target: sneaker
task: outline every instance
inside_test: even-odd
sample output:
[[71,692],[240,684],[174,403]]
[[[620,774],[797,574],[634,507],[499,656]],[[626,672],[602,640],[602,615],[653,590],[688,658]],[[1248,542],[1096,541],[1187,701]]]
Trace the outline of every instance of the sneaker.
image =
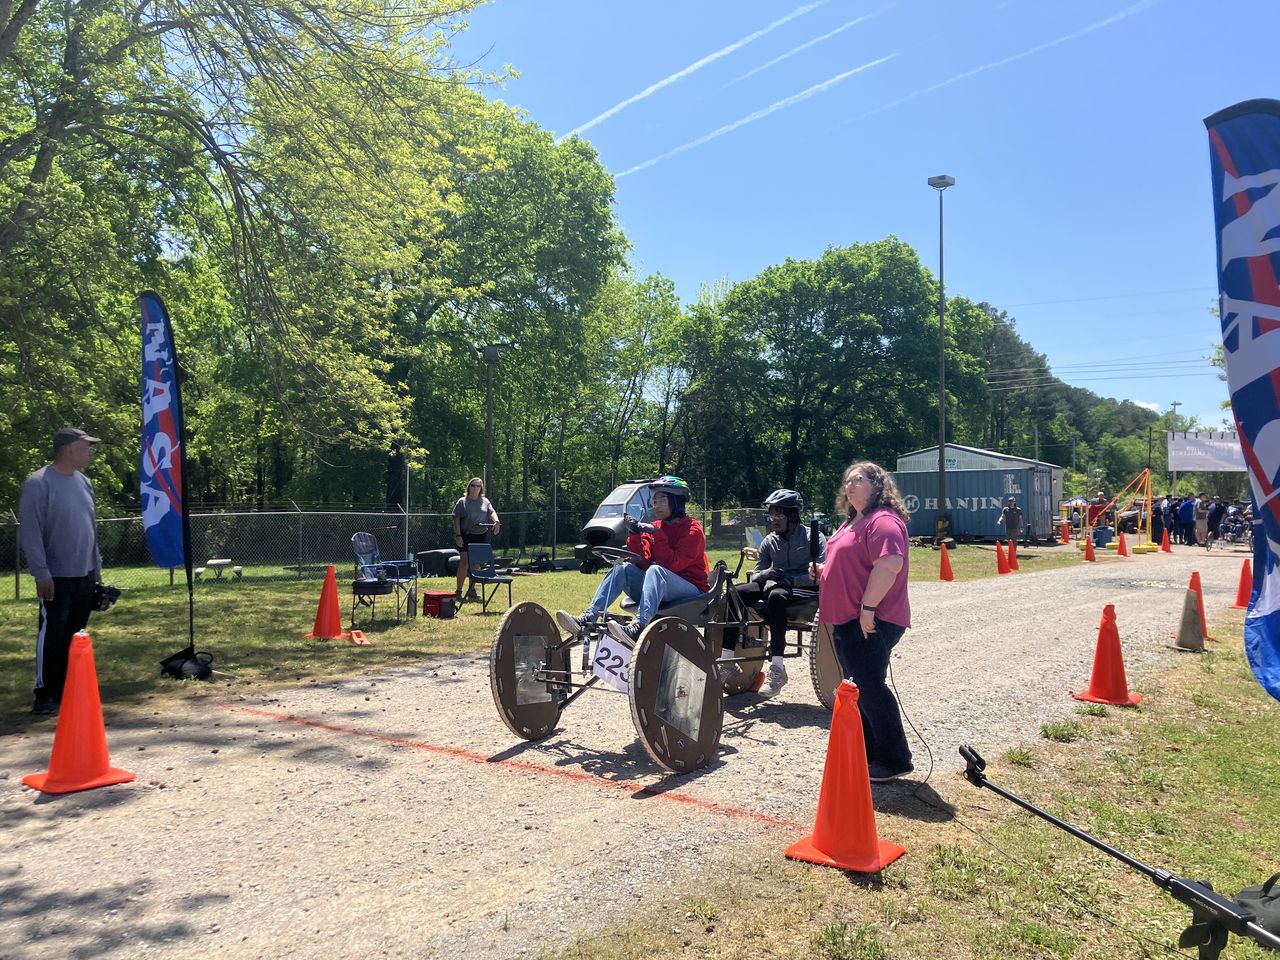
[[624,624],[610,618],[605,626],[610,636],[633,648],[645,626],[634,621]]
[[889,782],[906,776],[914,771],[914,766],[909,763],[902,769],[895,770],[877,762],[868,762],[869,782],[878,783]]
[[59,711],[60,707],[59,701],[51,698],[38,697],[34,702],[32,708],[33,715],[46,716],[56,715]]
[[739,664],[730,660],[718,660],[715,665],[716,670],[722,686],[727,686],[732,683],[740,677],[742,673],[742,668]]
[[787,683],[789,678],[785,667],[770,665],[767,669],[765,678],[757,693],[764,699],[775,697]]
[[575,616],[562,609],[556,611],[555,617],[559,625],[572,636],[577,636],[588,632],[594,624],[595,620],[584,615],[580,616]]

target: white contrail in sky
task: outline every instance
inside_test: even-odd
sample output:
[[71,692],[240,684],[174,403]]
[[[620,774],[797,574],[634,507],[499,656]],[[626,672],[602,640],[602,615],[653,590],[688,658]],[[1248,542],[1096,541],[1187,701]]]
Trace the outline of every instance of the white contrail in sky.
[[628,106],[646,98],[661,89],[693,73],[712,62],[730,54],[784,24],[825,4],[829,0],[819,0],[800,6],[787,15],[752,33],[706,56],[686,67],[653,84],[636,94],[624,100],[557,139],[561,140],[581,133],[618,113]]
[[726,87],[740,81],[750,77],[771,67],[806,49],[841,33],[876,16],[889,8],[892,4],[850,21],[829,32],[800,45],[737,77],[725,84]]
[[[912,99],[935,91],[941,88],[988,70],[997,68],[1030,56],[1066,42],[1080,38],[1090,33],[1118,22],[1157,4],[1160,0],[1142,0],[1109,17],[1074,32],[997,61],[982,65],[926,88],[915,91],[863,115],[864,117],[885,111]],[[834,129],[849,124],[851,120],[837,125]]]
[[890,60],[898,54],[894,53],[844,72],[738,120],[615,175],[615,180],[648,168],[677,155],[697,147],[739,128],[825,91],[847,78]]

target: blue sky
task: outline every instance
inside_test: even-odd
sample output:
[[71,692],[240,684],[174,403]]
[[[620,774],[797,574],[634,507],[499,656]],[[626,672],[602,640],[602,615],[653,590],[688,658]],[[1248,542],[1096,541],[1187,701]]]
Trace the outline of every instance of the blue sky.
[[1203,360],[1217,341],[1215,250],[1204,117],[1239,100],[1278,96],[1275,44],[1280,32],[1280,3],[1275,0],[1080,0],[1052,3],[1035,0],[683,0],[494,0],[474,12],[454,48],[459,60],[495,70],[508,63],[521,74],[489,94],[526,110],[530,119],[561,137],[575,132],[592,142],[617,181],[616,209],[639,274],[663,273],[688,303],[705,282],[745,280],[784,258],[815,258],[827,247],[897,235],[915,247],[931,271],[938,266],[938,198],[927,177],[947,173],[958,182],[945,193],[946,290],[1007,309],[1021,334],[1066,382],[1166,412],[1173,401],[1207,427],[1221,425],[1226,388]]

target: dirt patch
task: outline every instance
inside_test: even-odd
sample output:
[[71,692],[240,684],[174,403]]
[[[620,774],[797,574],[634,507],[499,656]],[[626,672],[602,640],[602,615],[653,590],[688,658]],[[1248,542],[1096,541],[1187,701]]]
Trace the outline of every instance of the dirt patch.
[[[20,777],[47,766],[52,724],[0,739],[0,812],[6,836],[0,862],[0,957],[62,956],[252,957],[479,957],[494,960],[535,954],[640,910],[653,899],[733,868],[736,853],[786,847],[813,823],[828,726],[799,661],[782,696],[766,703],[750,695],[728,701],[720,755],[710,767],[686,777],[663,776],[637,744],[625,696],[590,692],[569,708],[553,735],[533,745],[515,741],[493,710],[486,655],[449,658],[341,682],[307,684],[263,697],[204,700],[161,711],[108,711],[112,763],[139,774],[132,784],[54,798],[23,789]],[[1189,551],[969,583],[912,585],[914,626],[894,655],[893,676],[908,717],[933,750],[933,780],[923,793],[943,806],[960,789],[958,744],[971,741],[989,756],[1037,738],[1040,724],[1074,714],[1070,691],[1087,685],[1102,604],[1115,603],[1131,688],[1178,656],[1167,645],[1191,570],[1201,570],[1211,622],[1234,598],[1239,565]],[[937,823],[945,814],[915,799],[909,784],[875,787],[881,834],[891,840],[896,818]],[[913,737],[918,781],[930,771],[929,752]]]

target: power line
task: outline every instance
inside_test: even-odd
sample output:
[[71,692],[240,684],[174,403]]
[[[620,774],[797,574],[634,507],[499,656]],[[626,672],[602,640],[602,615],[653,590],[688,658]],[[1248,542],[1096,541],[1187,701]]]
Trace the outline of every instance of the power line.
[[1185,379],[1210,376],[1217,377],[1218,373],[1210,371],[1157,374],[1142,374],[1138,375],[1128,374],[1114,376],[1084,377],[1074,377],[1070,383],[1053,376],[1041,378],[1029,378],[1023,381],[1002,382],[988,386],[988,392],[998,392],[1017,389],[1058,384],[1069,387],[1078,382],[1091,382],[1125,380],[1168,379]]

